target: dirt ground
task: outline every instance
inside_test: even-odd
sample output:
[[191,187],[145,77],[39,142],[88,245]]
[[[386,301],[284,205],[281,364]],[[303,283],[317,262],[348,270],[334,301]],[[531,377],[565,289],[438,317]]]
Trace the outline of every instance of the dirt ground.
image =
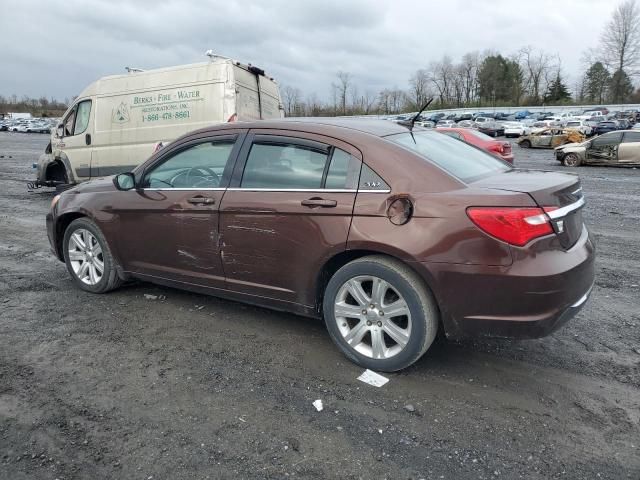
[[[48,141],[46,136],[0,132],[0,479],[192,479],[285,478],[404,479],[636,479],[640,478],[640,169],[579,168],[587,203],[585,217],[598,245],[596,285],[587,306],[565,327],[550,337],[528,341],[483,340],[463,343],[439,342],[414,366],[390,377],[386,386],[377,389],[355,380],[364,370],[348,362],[332,344],[321,322],[140,282],[101,297],[74,289],[64,266],[50,254],[43,220],[54,195],[45,189],[27,193],[25,181],[34,177],[31,166]],[[517,166],[560,169],[549,151],[525,151],[514,146]],[[325,409],[317,413],[311,402],[322,398]]]

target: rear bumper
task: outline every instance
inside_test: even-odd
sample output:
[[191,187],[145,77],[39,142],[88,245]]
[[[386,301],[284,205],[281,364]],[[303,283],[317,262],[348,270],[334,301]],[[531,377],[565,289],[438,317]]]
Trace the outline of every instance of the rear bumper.
[[486,337],[535,338],[546,336],[561,327],[580,311],[588,299],[594,280],[595,247],[584,227],[581,237],[573,247],[567,251],[552,250],[519,260],[507,267],[451,264],[421,264],[429,273],[442,313],[446,335],[451,338]]

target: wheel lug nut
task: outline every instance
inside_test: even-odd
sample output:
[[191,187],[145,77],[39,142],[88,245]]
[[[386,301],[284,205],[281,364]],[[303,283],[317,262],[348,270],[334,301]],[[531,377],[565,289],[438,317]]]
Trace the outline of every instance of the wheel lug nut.
[[379,315],[382,316],[384,316],[384,312],[383,311],[379,311]]
[[370,306],[371,309],[374,309],[375,307],[374,303],[373,305],[372,303]]
[[362,312],[363,315],[366,315],[367,311],[366,309],[363,309]]
[[366,322],[367,326],[371,326],[372,322],[371,324],[371,321],[368,321]]
[[382,327],[382,322],[380,321],[377,323],[378,327]]

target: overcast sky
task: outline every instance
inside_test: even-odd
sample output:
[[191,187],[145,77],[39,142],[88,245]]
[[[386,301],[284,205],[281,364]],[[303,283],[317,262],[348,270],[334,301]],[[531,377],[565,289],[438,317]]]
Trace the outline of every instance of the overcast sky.
[[259,66],[281,83],[298,87],[306,94],[314,92],[321,98],[327,99],[337,71],[349,71],[361,91],[369,90],[376,92],[385,87],[406,88],[411,73],[446,54],[456,60],[469,51],[491,49],[509,55],[527,44],[561,56],[563,71],[573,84],[581,68],[581,51],[597,44],[599,35],[618,2],[614,0],[499,0],[393,1],[371,0],[189,0],[169,1],[147,0],[124,1],[114,0],[0,0],[0,30],[3,40],[0,49],[0,95],[52,96],[59,99],[76,95],[88,84],[101,76],[124,72],[125,65],[145,69],[204,61],[206,50]]

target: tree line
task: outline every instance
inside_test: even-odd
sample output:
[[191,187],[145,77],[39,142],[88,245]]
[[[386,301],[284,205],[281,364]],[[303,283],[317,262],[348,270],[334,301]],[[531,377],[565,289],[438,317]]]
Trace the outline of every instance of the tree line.
[[632,79],[640,76],[640,9],[635,0],[626,0],[619,4],[603,31],[597,48],[583,52],[583,71],[574,85],[569,85],[563,71],[560,57],[528,45],[508,56],[495,51],[469,52],[456,62],[447,55],[415,71],[408,80],[406,88],[385,88],[378,92],[360,89],[350,72],[339,71],[331,85],[329,101],[320,101],[315,93],[305,96],[299,88],[287,85],[280,88],[286,116],[315,116],[393,114],[419,110],[431,96],[435,99],[430,108],[474,108],[508,106],[529,106],[616,103],[640,103],[640,88],[635,90]]
[[66,98],[62,102],[53,98],[42,97],[38,98],[32,98],[25,95],[19,98],[15,94],[7,97],[0,95],[0,114],[12,112],[28,112],[35,116],[44,117],[56,117],[63,114],[72,99]]

